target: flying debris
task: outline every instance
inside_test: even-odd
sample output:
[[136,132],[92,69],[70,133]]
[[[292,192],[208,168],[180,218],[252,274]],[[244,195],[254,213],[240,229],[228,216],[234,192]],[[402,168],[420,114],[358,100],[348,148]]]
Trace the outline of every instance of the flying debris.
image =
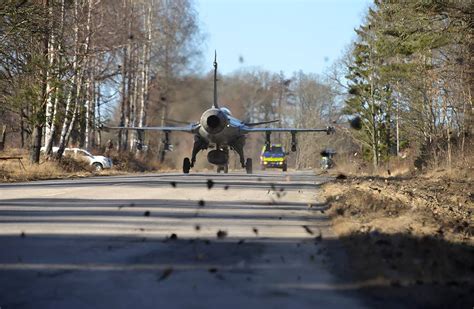
[[184,158],[182,167],[183,173],[188,174],[195,164],[197,154],[203,150],[212,149],[207,154],[207,158],[208,162],[217,166],[217,172],[223,171],[224,173],[228,173],[229,158],[229,151],[232,150],[238,154],[241,165],[249,175],[253,172],[252,162],[252,158],[245,158],[244,149],[247,133],[265,133],[265,145],[271,145],[271,134],[274,132],[287,132],[291,134],[291,149],[294,153],[297,148],[297,141],[296,134],[302,132],[324,132],[332,135],[335,131],[333,127],[329,126],[325,128],[281,128],[259,127],[258,126],[280,121],[276,120],[250,123],[242,121],[234,117],[229,109],[218,105],[217,88],[217,57],[215,53],[214,65],[214,93],[212,106],[202,114],[199,121],[183,126],[138,127],[103,127],[106,129],[137,130],[140,135],[145,131],[161,131],[165,133],[165,137],[164,141],[165,145],[169,145],[169,136],[171,132],[187,132],[194,135],[194,144],[192,150],[191,158],[188,157]]
[[161,275],[158,279],[158,281],[162,281],[169,277],[173,271],[173,269],[174,268],[170,267],[165,269],[164,270]]
[[216,236],[220,239],[225,238],[227,236],[227,232],[222,230],[219,230],[216,234]]
[[313,239],[317,242],[321,241],[322,239],[322,234],[320,230],[318,236],[317,236]]
[[308,234],[313,235],[314,233],[308,226],[304,225],[302,226]]
[[207,187],[209,190],[212,189],[213,185],[214,187],[214,182],[210,179],[208,180],[207,181]]

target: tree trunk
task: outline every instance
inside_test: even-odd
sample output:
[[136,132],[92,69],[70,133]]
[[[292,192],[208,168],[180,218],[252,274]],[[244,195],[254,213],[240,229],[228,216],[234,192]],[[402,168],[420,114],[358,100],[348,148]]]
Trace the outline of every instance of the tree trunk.
[[377,118],[374,93],[374,88],[373,71],[374,67],[372,55],[372,49],[369,49],[369,65],[371,70],[372,70],[369,76],[370,88],[370,96],[369,101],[371,111],[372,121],[372,137],[371,135],[372,140],[371,142],[373,161],[374,173],[377,169],[379,164],[379,155],[378,134]]
[[5,147],[6,133],[6,125],[3,125],[2,127],[2,131],[0,135],[0,151],[3,151]]
[[[101,125],[101,99],[100,84],[98,84],[97,87],[95,94],[96,98],[96,102],[95,106],[97,110],[97,117],[95,118],[98,125]],[[96,144],[100,147],[102,144],[102,140],[101,131],[100,129],[96,131],[97,133],[97,140]]]
[[[55,125],[54,116],[56,108],[56,102],[55,87],[53,87],[53,79],[55,79],[54,73],[52,72],[55,64],[55,36],[52,32],[49,37],[48,48],[46,78],[46,97],[47,95],[45,114],[46,118],[45,133],[45,142],[46,154],[49,154],[51,151],[53,128]],[[53,21],[54,12],[53,7],[49,7],[48,16],[50,20],[48,25],[52,31],[54,26]]]
[[399,130],[399,123],[400,111],[399,106],[400,102],[398,100],[397,103],[397,107],[396,124],[396,145],[397,157],[400,156],[400,147]]
[[[124,48],[123,53],[122,70],[121,93],[122,99],[121,97],[120,116],[120,120],[119,125],[120,127],[124,126],[125,122],[126,106],[128,104],[127,99],[127,77],[128,55],[128,48]],[[119,130],[118,135],[118,151],[122,151],[124,148],[123,144],[124,142],[124,130]]]
[[[48,86],[49,66],[48,64],[49,60],[49,56],[51,31],[51,27],[48,23],[45,34],[43,38],[43,47],[42,45],[43,58],[46,64],[42,69],[41,76],[41,95],[38,99],[39,104],[34,109],[34,117],[33,132],[31,141],[30,154],[30,159],[31,163],[39,164],[40,152],[42,142],[42,138],[44,125],[45,110],[48,93]],[[49,12],[49,0],[43,0],[43,5]]]
[[[129,64],[128,62],[127,83],[127,94],[126,92],[127,98],[125,108],[125,115],[124,123],[125,127],[129,127],[131,120],[131,115],[133,100],[133,59],[132,46],[131,39],[129,39],[129,45],[128,43],[127,50],[128,58]],[[130,132],[129,130],[124,130],[123,150],[126,151],[128,147]],[[131,34],[130,33],[129,38],[130,38]]]
[[[67,140],[66,138],[68,131],[70,121],[71,123],[71,118],[73,118],[73,114],[76,113],[71,111],[74,105],[72,97],[76,87],[75,87],[73,83],[72,88],[72,89],[69,90],[65,111],[65,117],[60,135],[59,148],[56,155],[60,159],[66,147]],[[76,77],[74,77],[74,80],[76,80]]]
[[42,138],[42,134],[43,128],[42,126],[38,124],[34,126],[32,136],[32,140],[30,152],[30,161],[33,163],[39,163],[40,157],[40,153]]
[[20,147],[23,149],[25,146],[25,133],[24,120],[23,112],[20,116]]
[[[51,117],[51,122],[49,132],[46,128],[45,145],[45,154],[47,155],[51,155],[53,145],[54,135],[56,131],[55,118],[56,120],[58,105],[58,99],[56,95],[53,100],[53,113]],[[48,126],[49,125],[47,122],[47,128]]]
[[85,109],[84,114],[85,118],[84,131],[84,147],[89,150],[90,150],[90,126],[91,118],[90,120],[91,108],[90,110],[91,104],[90,89],[91,85],[90,81],[90,77],[87,77],[87,80],[85,84],[85,100],[84,107]]
[[[146,123],[146,117],[148,94],[149,75],[150,59],[151,30],[152,15],[153,1],[147,8],[145,18],[146,37],[146,41],[143,48],[142,61],[141,82],[140,97],[140,110],[138,124],[139,127],[143,127]],[[143,134],[138,134],[138,142],[140,147],[144,145]],[[141,150],[138,148],[137,152]]]
[[[50,121],[48,118],[48,114],[50,111],[47,105],[46,112],[46,125],[45,148],[45,154],[49,156],[52,152],[53,142],[57,127],[56,124],[57,115],[59,98],[58,95],[58,89],[56,88],[54,93],[54,97],[52,94],[49,98],[53,97],[52,111],[53,111]],[[60,36],[57,41],[57,51],[61,51],[62,47],[61,40],[64,36],[65,12],[65,0],[61,0],[61,11],[60,32]],[[60,52],[57,57],[51,57],[54,59],[50,63],[53,65],[57,65],[59,70],[62,63],[62,57]],[[55,42],[52,40],[52,44]]]
[[[78,88],[80,81],[79,77],[78,56],[80,48],[79,35],[78,36],[79,27],[77,19],[78,19],[78,4],[77,0],[73,0],[74,14],[74,40],[75,44],[74,53],[72,64],[74,75],[72,84],[68,92],[68,95],[66,101],[66,105],[63,126],[60,135],[59,148],[56,155],[57,159],[61,158],[65,148],[68,141],[68,130],[72,121],[75,117],[77,107],[75,103],[79,92]],[[73,108],[75,110],[72,112]]]
[[[79,104],[75,104],[75,107],[73,115],[70,123],[69,124],[65,138],[65,142],[64,145],[67,145],[69,142],[70,137],[74,127],[77,117],[77,116],[79,113]],[[64,149],[61,150],[64,151]],[[59,154],[59,149],[58,152]],[[61,154],[62,156],[62,151]]]
[[93,61],[90,56],[91,42],[92,33],[91,30],[91,20],[92,4],[92,0],[88,0],[87,9],[86,34],[86,40],[84,44],[85,54],[87,61],[86,67],[88,68],[87,72],[85,88],[85,123],[84,138],[85,148],[89,150],[90,148],[90,139],[91,117],[91,107],[93,98],[92,97],[93,75],[94,65]]

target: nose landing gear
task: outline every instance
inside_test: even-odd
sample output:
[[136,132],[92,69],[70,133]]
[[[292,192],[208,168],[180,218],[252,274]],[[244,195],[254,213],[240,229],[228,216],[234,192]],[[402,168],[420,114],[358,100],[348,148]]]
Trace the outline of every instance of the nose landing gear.
[[228,172],[228,163],[224,165],[221,165],[217,166],[217,173],[220,173],[222,170],[226,175]]

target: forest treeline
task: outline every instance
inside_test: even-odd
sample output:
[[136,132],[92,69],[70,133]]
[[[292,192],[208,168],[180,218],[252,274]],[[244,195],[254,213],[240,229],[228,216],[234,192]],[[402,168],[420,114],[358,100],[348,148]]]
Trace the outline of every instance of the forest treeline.
[[[203,75],[192,69],[200,61],[203,39],[197,14],[191,1],[143,0],[47,0],[35,1],[5,0],[0,8],[0,32],[2,39],[0,50],[0,116],[3,124],[7,124],[9,141],[19,147],[29,149],[31,162],[39,163],[40,147],[45,147],[47,156],[60,158],[65,147],[72,145],[89,149],[98,149],[106,144],[100,126],[105,123],[121,126],[176,125],[174,121],[197,121],[201,112],[212,104],[212,80],[210,74]],[[230,107],[237,117],[250,121],[281,119],[281,125],[310,126],[325,126],[332,120],[337,120],[336,105],[342,102],[331,85],[320,76],[299,72],[290,77],[256,68],[239,71],[227,76],[219,76],[219,105]],[[163,136],[152,132],[145,136],[134,131],[123,130],[113,134],[107,132],[107,139],[111,139],[117,151],[143,154],[145,148],[147,156],[163,159],[167,146],[161,143]],[[317,160],[318,145],[303,142],[311,139],[302,136],[298,155],[302,158],[307,154],[308,160],[299,160],[301,166],[309,165],[303,162]],[[59,151],[53,156],[52,146],[59,146]],[[287,141],[287,137],[281,136],[276,141]]]
[[[143,135],[130,131],[105,133],[99,128],[104,123],[122,126],[149,126],[172,125],[180,121],[197,121],[200,113],[212,103],[212,73],[202,74],[197,69],[202,61],[202,49],[205,38],[199,26],[199,17],[191,0],[39,0],[35,1],[3,0],[0,9],[0,122],[7,125],[8,135],[18,137],[17,147],[30,149],[31,162],[39,162],[39,149],[43,145],[50,156],[52,146],[59,146],[57,158],[68,145],[99,150],[111,138],[117,151],[163,159],[167,146],[160,142],[164,138],[158,133]],[[314,166],[322,149],[329,146],[342,153],[355,154],[359,153],[377,169],[394,158],[410,157],[418,167],[448,165],[472,153],[473,108],[472,97],[472,1],[387,1],[374,1],[361,27],[356,28],[356,38],[347,51],[324,75],[296,72],[290,76],[257,68],[246,68],[219,78],[219,104],[230,108],[237,117],[247,121],[261,121],[280,119],[280,126],[312,127],[335,125],[340,133],[328,138],[319,134],[299,134],[296,167]],[[346,119],[355,115],[361,116],[361,131],[347,131]],[[289,145],[289,136],[274,134],[275,141]],[[192,138],[189,143],[181,150],[188,152]]]
[[449,1],[431,0],[401,1],[377,0],[368,12],[365,23],[356,30],[357,38],[346,61],[348,85],[347,90],[348,95],[344,113],[361,115],[363,128],[355,137],[362,144],[367,158],[371,160],[375,168],[392,156],[396,156],[408,151],[412,155],[416,156],[415,165],[420,169],[429,165],[436,166],[441,165],[451,167],[453,162],[463,158],[472,150],[473,110],[472,92],[474,83],[473,78],[473,1]]
[[[173,1],[159,0],[39,0],[35,1],[3,0],[0,9],[0,96],[2,119],[20,138],[20,147],[29,147],[31,162],[39,162],[40,148],[43,144],[49,156],[53,145],[60,147],[57,156],[61,157],[64,148],[71,143],[90,149],[102,144],[101,133],[98,129],[104,118],[103,112],[110,114],[115,105],[120,111],[120,125],[131,126],[141,126],[146,123],[148,104],[161,98],[150,98],[149,89],[158,84],[162,93],[161,100],[165,101],[170,82],[185,71],[199,52],[200,37],[197,16],[192,3],[186,0]],[[128,135],[120,131],[118,142],[120,149],[127,149]]]

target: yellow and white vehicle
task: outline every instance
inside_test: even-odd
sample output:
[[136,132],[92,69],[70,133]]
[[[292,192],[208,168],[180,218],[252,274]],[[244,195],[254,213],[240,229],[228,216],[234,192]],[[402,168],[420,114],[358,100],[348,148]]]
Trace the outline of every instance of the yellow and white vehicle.
[[272,144],[268,145],[264,145],[262,149],[260,157],[260,161],[262,169],[271,168],[280,168],[284,171],[287,171],[287,154],[281,144]]

